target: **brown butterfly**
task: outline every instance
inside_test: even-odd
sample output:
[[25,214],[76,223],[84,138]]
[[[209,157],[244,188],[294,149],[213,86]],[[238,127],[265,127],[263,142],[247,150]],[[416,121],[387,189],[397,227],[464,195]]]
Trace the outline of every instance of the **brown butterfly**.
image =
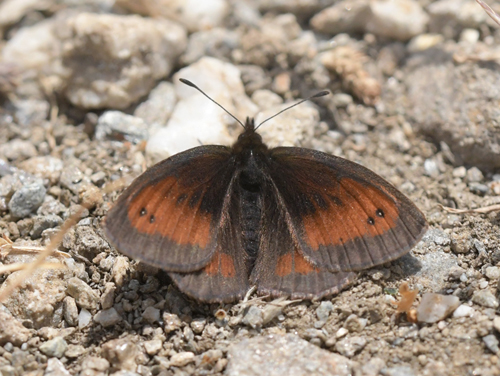
[[[354,272],[385,263],[406,254],[422,237],[428,227],[424,215],[411,201],[384,179],[366,168],[348,160],[313,150],[295,147],[280,147],[269,149],[256,131],[254,120],[247,118],[243,131],[233,146],[200,146],[180,153],[160,162],[143,173],[124,192],[110,211],[105,222],[107,238],[124,254],[167,271],[181,291],[199,300],[209,302],[230,302],[241,298],[253,284],[259,294],[287,295],[293,298],[319,298],[337,292],[354,279]],[[180,79],[186,84],[203,92],[192,82]],[[322,92],[310,98],[318,97],[329,93]]]

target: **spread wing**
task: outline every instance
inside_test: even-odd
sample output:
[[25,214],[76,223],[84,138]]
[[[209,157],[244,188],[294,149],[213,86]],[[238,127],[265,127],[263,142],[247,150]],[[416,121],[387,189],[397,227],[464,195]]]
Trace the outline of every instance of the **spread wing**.
[[393,260],[408,252],[421,239],[427,228],[427,223],[423,214],[409,199],[378,175],[354,162],[309,149],[280,147],[272,150],[267,173],[273,186],[272,190],[284,214],[278,217],[285,219],[296,248],[296,254],[302,256],[313,265],[322,267],[332,272],[361,270]]
[[217,240],[221,225],[224,221],[223,213],[227,212],[233,184],[234,166],[229,148],[221,146],[201,146],[180,153],[157,164],[138,177],[122,194],[108,214],[105,223],[105,231],[108,238],[122,253],[151,265],[173,272],[189,272],[199,270],[210,263],[217,249]]

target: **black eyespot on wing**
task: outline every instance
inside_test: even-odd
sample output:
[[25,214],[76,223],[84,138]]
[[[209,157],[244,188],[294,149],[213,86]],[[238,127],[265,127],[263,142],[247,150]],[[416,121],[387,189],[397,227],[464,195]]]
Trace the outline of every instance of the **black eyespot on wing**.
[[140,215],[141,217],[147,214],[147,212],[146,208],[142,208],[140,212]]
[[376,211],[376,215],[379,217],[383,218],[385,215],[384,211],[381,209],[377,209]]
[[318,207],[323,210],[328,209],[328,203],[323,197],[321,194],[315,192],[313,195],[313,198]]
[[177,200],[176,204],[179,205],[181,204],[186,200],[187,196],[187,195],[183,193],[183,194],[180,195],[177,199]]
[[197,205],[200,200],[202,196],[202,191],[203,190],[199,189],[195,191],[190,198],[189,202],[189,206],[192,208],[193,208]]
[[150,223],[154,223],[155,221],[155,217],[156,216],[152,215],[150,217]]
[[367,222],[368,224],[373,225],[375,224],[375,220],[371,217],[368,217]]

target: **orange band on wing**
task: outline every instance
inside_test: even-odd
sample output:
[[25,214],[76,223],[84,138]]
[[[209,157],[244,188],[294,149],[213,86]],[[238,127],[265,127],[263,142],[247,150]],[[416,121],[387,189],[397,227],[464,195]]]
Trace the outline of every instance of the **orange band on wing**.
[[283,277],[287,276],[293,272],[303,275],[306,275],[312,272],[317,272],[320,270],[312,265],[306,261],[304,257],[296,250],[293,253],[291,252],[288,253],[279,257],[276,268],[276,273],[279,277]]
[[204,269],[205,273],[211,276],[216,275],[219,273],[225,278],[233,278],[236,274],[234,262],[232,257],[228,255],[223,253],[217,252],[214,256],[210,262]]
[[211,215],[200,211],[202,196],[200,192],[191,192],[180,187],[177,180],[173,177],[169,177],[156,184],[147,186],[135,195],[128,206],[127,213],[132,226],[139,232],[150,235],[158,234],[180,245],[197,245],[202,248],[206,247],[210,239]]
[[342,178],[338,188],[329,192],[322,198],[328,203],[327,207],[319,207],[316,203],[314,212],[303,217],[303,222],[307,244],[314,250],[318,250],[320,246],[340,245],[360,237],[374,237],[382,235],[391,229],[395,228],[399,215],[398,209],[392,197],[387,193],[371,186],[366,186],[352,179]]

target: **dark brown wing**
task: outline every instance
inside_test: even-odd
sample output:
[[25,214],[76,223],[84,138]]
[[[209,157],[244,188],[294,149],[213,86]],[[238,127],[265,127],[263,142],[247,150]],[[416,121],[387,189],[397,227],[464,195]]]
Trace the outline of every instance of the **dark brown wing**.
[[209,263],[201,270],[190,273],[168,273],[173,280],[183,292],[201,301],[210,302],[230,302],[242,298],[249,288],[249,277],[251,266],[251,261],[246,254],[242,241],[242,226],[241,221],[242,215],[241,211],[240,188],[238,184],[234,184],[228,204],[224,211],[219,230],[216,250]]
[[357,271],[393,260],[408,252],[421,239],[427,228],[427,223],[423,214],[410,200],[381,177],[364,167],[344,159],[308,149],[279,147],[271,151],[268,173],[275,187],[277,199],[286,210],[286,218],[289,222],[292,235],[298,246],[298,252],[315,265],[324,267],[332,272],[341,271]]
[[201,146],[175,155],[157,164],[138,177],[122,194],[108,214],[105,223],[105,231],[108,238],[122,253],[151,265],[173,272],[189,272],[199,270],[210,262],[216,250],[218,232],[231,195],[232,185],[235,168],[229,148],[221,146]]
[[331,272],[324,268],[318,267],[306,260],[299,250],[297,243],[294,239],[290,229],[292,225],[289,220],[289,216],[272,182],[268,181],[265,185],[263,195],[263,207],[261,223],[261,240],[257,259],[250,278],[251,282],[256,285],[260,294],[283,295],[289,296],[293,299],[298,298],[318,298],[337,293],[355,278],[355,273],[345,272]]

